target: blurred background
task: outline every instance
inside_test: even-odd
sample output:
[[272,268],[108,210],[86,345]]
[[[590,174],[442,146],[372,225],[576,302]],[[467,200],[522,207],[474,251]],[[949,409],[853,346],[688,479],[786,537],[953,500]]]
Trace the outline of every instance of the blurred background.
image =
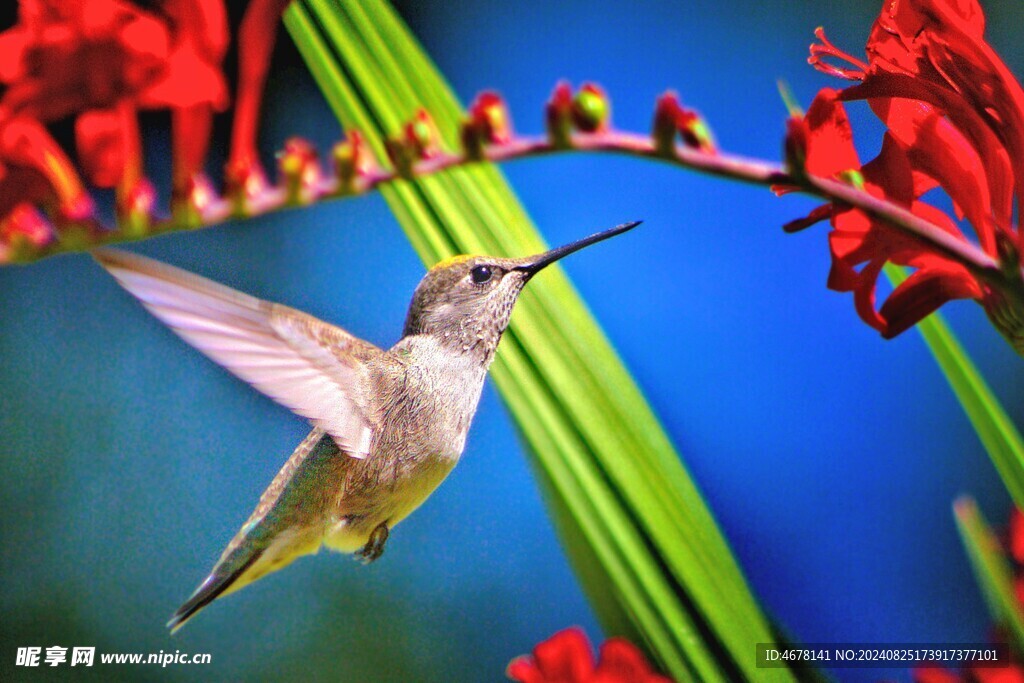
[[[97,667],[74,674],[108,680],[272,680],[295,676],[332,681],[501,680],[506,662],[563,627],[579,624],[597,641],[603,636],[564,558],[509,418],[491,386],[486,387],[462,462],[430,500],[395,531],[383,559],[369,568],[325,551],[215,604],[172,639],[163,623],[205,575],[308,427],[217,367],[159,325],[84,254],[0,271],[0,679],[40,678],[44,671],[13,668],[17,646],[95,646],[98,652],[209,652],[209,667]],[[987,639],[990,623],[954,527],[950,504],[960,493],[975,495],[990,522],[1004,524],[1010,499],[916,330],[887,343],[856,317],[850,297],[825,290],[829,260],[824,226],[786,237],[779,228],[815,203],[624,157],[566,155],[511,163],[503,170],[549,242],[556,245],[627,220],[645,219],[642,229],[565,261],[565,267],[645,391],[710,504],[765,610],[794,637],[805,642],[973,643]],[[599,81],[611,95],[616,126],[646,131],[656,96],[669,87],[705,114],[724,150],[778,160],[786,111],[775,84],[784,78],[805,106],[821,86],[840,85],[805,64],[813,29],[822,24],[836,43],[859,56],[880,2],[707,1],[458,3],[418,0],[397,5],[464,103],[485,88],[505,95],[518,131],[542,132],[542,106],[558,78]],[[375,195],[144,242],[132,248],[253,294],[312,312],[382,346],[397,341],[410,294],[424,270],[381,198]],[[341,133],[282,28],[260,140],[267,164],[288,136],[304,135],[325,152]],[[973,303],[957,303],[943,310],[1018,425],[1024,424],[1024,362],[1009,350]],[[990,40],[1019,75],[1024,70],[1015,3],[987,2]],[[167,190],[169,141],[166,115],[147,116],[147,169]],[[879,132],[863,110],[856,115],[865,160],[878,151]],[[910,680],[907,671],[844,670],[839,680]],[[220,122],[210,170],[223,163],[227,116]]]

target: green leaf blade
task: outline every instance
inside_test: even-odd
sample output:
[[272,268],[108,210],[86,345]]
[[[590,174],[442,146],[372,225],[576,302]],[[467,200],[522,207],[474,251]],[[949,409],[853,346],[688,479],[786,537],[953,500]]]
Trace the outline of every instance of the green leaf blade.
[[[634,381],[563,272],[554,266],[532,283],[521,299],[492,368],[492,377],[520,430],[569,556],[607,631],[641,640],[668,673],[680,680],[794,680],[789,669],[756,670],[754,653],[757,642],[774,642],[774,636],[703,499]],[[358,128],[382,162],[385,140],[421,107],[428,109],[448,147],[456,146],[462,110],[439,74],[391,9],[381,1],[336,4],[320,0],[293,2],[284,20],[336,114],[346,128]],[[545,245],[498,169],[483,163],[380,188],[420,256],[429,265],[456,252],[519,255],[541,252]]]

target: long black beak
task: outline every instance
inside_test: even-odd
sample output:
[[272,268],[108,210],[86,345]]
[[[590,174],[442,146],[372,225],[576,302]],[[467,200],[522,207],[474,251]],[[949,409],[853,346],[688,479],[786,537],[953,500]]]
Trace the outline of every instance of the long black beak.
[[552,263],[564,257],[585,247],[623,233],[639,225],[643,221],[634,221],[619,225],[615,227],[589,236],[566,245],[552,249],[528,260],[525,264],[514,266],[514,270],[524,271],[531,276]]

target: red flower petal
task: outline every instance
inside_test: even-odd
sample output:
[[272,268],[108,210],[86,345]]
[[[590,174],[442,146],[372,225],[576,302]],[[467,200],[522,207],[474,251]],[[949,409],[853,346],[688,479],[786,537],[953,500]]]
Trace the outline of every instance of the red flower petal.
[[896,336],[929,315],[950,300],[966,298],[979,298],[982,292],[975,280],[960,269],[952,271],[945,270],[938,264],[933,264],[915,272],[896,288],[881,307],[879,314],[886,322],[886,328],[883,334],[888,339]]
[[146,108],[162,108],[166,107],[185,108],[205,105],[217,110],[222,110],[227,106],[228,98],[226,84],[218,62],[208,62],[194,45],[186,44],[173,51],[167,62],[167,68],[163,78],[138,95],[139,105]]
[[227,19],[223,0],[162,0],[161,11],[170,18],[180,41],[190,43],[190,49],[194,50],[202,59],[211,63],[218,63],[224,56],[228,45],[229,35]]
[[591,683],[672,683],[669,679],[659,675],[654,672],[640,650],[633,644],[621,638],[610,638],[600,648],[599,662]]
[[886,124],[890,132],[901,144],[914,168],[936,180],[977,229],[982,247],[989,253],[995,253],[994,236],[991,215],[992,202],[985,168],[973,146],[962,133],[932,107],[919,101],[903,99],[878,99],[872,101],[873,107]]
[[873,66],[887,69],[902,70],[917,74],[933,72],[934,67],[929,60],[929,49],[938,36],[947,37],[952,30],[980,42],[984,29],[984,16],[978,3],[974,0],[966,0],[909,2],[905,0],[897,0],[886,4],[872,29],[867,48]]
[[11,83],[25,76],[25,63],[24,59],[25,53],[30,43],[30,36],[23,27],[17,26],[0,33],[0,82]]
[[949,120],[971,145],[984,167],[984,177],[988,184],[992,213],[998,223],[1008,226],[1011,214],[1014,177],[1010,157],[1002,142],[983,117],[986,113],[977,111],[957,92],[932,85],[924,81],[898,74],[878,73],[870,76],[864,84],[845,89],[840,98],[844,100],[886,98],[907,98],[932,105]]
[[851,127],[843,105],[838,99],[839,92],[831,89],[822,89],[815,98],[804,117],[808,130],[806,170],[809,174],[825,177],[830,177],[839,172],[860,167],[860,161],[853,143]]
[[807,216],[789,221],[783,226],[783,230],[788,233],[793,233],[798,232],[814,225],[820,221],[830,219],[833,214],[833,208],[832,204],[824,204],[813,209]]
[[1024,672],[1019,665],[1011,664],[1010,666],[1002,667],[975,667],[971,668],[971,680],[975,683],[1024,683]]
[[888,132],[883,138],[882,148],[878,156],[866,164],[862,170],[866,187],[878,196],[883,196],[889,200],[908,207],[916,198],[935,186],[935,181],[931,177],[915,171],[911,164],[906,147]]
[[600,651],[600,660],[596,667],[589,642],[581,629],[574,627],[559,632],[534,648],[533,657],[518,657],[509,664],[506,672],[509,677],[522,683],[671,683],[669,679],[655,673],[638,648],[622,638],[611,638],[603,644]]
[[534,649],[533,654],[538,667],[549,683],[582,683],[588,680],[594,669],[593,655],[589,641],[583,631],[576,626],[557,633],[548,640],[537,645]]
[[506,676],[520,683],[545,683],[545,678],[535,664],[530,656],[525,655],[516,658],[510,662],[506,670]]
[[652,673],[651,669],[639,648],[622,638],[611,638],[601,645],[597,672],[604,675],[618,676],[622,680],[635,680]]
[[123,127],[121,111],[113,110],[91,110],[80,115],[76,121],[75,128],[79,159],[85,174],[93,184],[99,187],[113,187],[119,183],[128,161],[127,157],[128,145],[124,138],[126,132]]
[[945,668],[934,666],[924,666],[913,669],[912,672],[914,683],[961,683],[964,679],[958,674]]
[[862,320],[885,335],[887,330],[887,323],[875,308],[877,280],[885,261],[879,259],[871,262],[864,268],[854,289],[854,297],[855,309]]
[[1008,531],[1009,541],[1008,545],[1011,555],[1018,564],[1024,564],[1024,513],[1019,509],[1015,507],[1011,514]]
[[878,257],[876,251],[871,243],[866,243],[864,232],[855,230],[851,231],[837,229],[829,234],[829,245],[832,258],[832,264],[827,283],[828,288],[837,291],[853,291],[862,281],[861,273],[857,271],[857,266]]

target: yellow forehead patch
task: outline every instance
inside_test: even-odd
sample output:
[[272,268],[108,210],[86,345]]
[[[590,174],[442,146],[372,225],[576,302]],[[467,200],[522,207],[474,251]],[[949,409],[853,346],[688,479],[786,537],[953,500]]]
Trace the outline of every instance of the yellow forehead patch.
[[433,271],[447,268],[470,260],[477,257],[474,255],[455,255],[439,262],[433,266],[430,270]]

